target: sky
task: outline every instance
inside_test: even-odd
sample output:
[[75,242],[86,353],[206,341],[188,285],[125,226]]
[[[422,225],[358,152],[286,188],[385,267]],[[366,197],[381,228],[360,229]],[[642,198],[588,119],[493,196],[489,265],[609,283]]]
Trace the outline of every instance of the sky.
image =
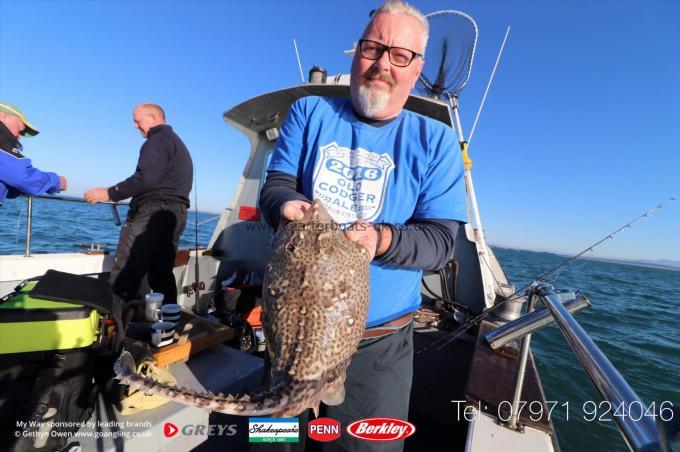
[[[414,0],[413,4],[425,13],[452,8],[473,16],[479,28],[479,37],[470,81],[460,95],[461,120],[465,134],[470,130],[507,27],[512,29],[470,147],[474,185],[487,241],[499,246],[575,254],[671,196],[680,196],[680,27],[680,1],[490,1],[456,2]],[[146,100],[163,105],[168,120],[189,148],[195,162],[199,211],[218,212],[229,206],[250,150],[247,139],[221,119],[223,112],[256,95],[300,84],[301,79],[292,39],[297,42],[304,74],[314,65],[323,66],[330,74],[347,73],[352,59],[344,54],[359,37],[377,1],[24,1],[0,0],[0,100],[19,106],[41,134],[23,141],[25,153],[37,168],[65,175],[69,180],[68,195],[80,196],[89,188],[112,185],[133,173],[143,139],[132,123],[132,108]],[[596,249],[592,256],[632,259],[680,259],[680,199]]]

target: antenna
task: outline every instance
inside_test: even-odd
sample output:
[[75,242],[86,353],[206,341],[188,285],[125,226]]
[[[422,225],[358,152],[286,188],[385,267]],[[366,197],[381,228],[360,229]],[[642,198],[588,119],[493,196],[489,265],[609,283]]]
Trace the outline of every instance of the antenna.
[[301,78],[302,83],[305,83],[305,80],[303,72],[300,58],[299,54],[298,49],[295,38],[293,38],[293,42],[297,59],[298,64],[300,72]]
[[494,66],[491,74],[479,108],[472,127],[469,135],[467,141],[469,147],[474,132],[483,107],[497,68],[507,40],[511,28],[512,27],[508,26],[503,40]]
[[344,54],[348,56],[354,56],[358,43],[357,41],[354,41],[351,49],[343,51]]

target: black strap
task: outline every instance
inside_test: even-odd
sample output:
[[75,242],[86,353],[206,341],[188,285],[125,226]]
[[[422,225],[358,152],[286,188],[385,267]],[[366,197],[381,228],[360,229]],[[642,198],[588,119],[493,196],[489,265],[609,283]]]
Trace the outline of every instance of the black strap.
[[41,277],[36,285],[30,292],[31,297],[47,300],[78,304],[90,307],[97,310],[102,313],[107,314],[111,313],[112,309],[113,297],[111,286],[105,281],[83,275],[78,275],[54,270],[50,269]]
[[23,288],[28,284],[29,280],[25,280],[15,287],[13,291],[0,298],[0,305],[4,303],[13,298],[20,293]]

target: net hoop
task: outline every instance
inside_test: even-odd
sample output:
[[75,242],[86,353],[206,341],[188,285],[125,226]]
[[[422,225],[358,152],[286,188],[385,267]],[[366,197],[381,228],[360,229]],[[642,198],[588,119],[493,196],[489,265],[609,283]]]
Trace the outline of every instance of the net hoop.
[[[438,69],[436,74],[427,74],[432,65],[424,67],[419,79],[417,90],[422,94],[439,97],[443,94],[449,97],[457,97],[467,83],[470,77],[476,49],[478,33],[478,26],[472,17],[463,12],[455,10],[441,10],[430,13],[425,16],[430,24],[430,37],[426,50],[426,58],[436,52],[430,48],[434,45],[439,46],[439,41],[435,42],[436,38],[444,32],[438,27],[433,27],[433,20],[441,16],[452,16],[457,24],[461,24],[467,28],[457,30],[462,35],[466,35],[466,39],[462,39],[455,41],[456,48],[452,50],[445,49],[441,61],[437,62]],[[465,55],[464,60],[455,70],[453,74],[444,74],[446,79],[443,86],[436,86],[442,83],[441,76],[442,66],[449,55]],[[447,39],[444,45],[448,45]]]

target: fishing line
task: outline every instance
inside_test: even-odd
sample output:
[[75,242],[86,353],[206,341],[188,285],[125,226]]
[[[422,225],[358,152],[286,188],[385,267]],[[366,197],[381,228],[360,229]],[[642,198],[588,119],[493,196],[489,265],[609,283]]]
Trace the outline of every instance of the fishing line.
[[647,218],[660,209],[667,203],[675,200],[675,196],[668,199],[658,204],[601,239],[583,250],[577,254],[567,259],[549,271],[535,279],[533,282],[526,285],[509,296],[504,300],[483,311],[479,314],[466,322],[457,329],[439,338],[417,351],[416,355],[428,350],[439,343],[444,342],[438,347],[438,351],[457,338],[469,329],[477,324],[492,312],[524,291],[531,286],[548,278],[562,269],[567,267],[586,253],[592,251],[598,246],[604,242],[613,238],[627,229],[631,229],[634,224]]
[[195,274],[194,290],[196,297],[195,306],[199,309],[199,263],[198,258],[199,254],[198,235],[198,212],[197,189],[197,171],[194,165],[194,199],[195,207],[194,211],[195,215],[195,262],[194,270]]
[[565,270],[576,270],[576,271],[585,267],[588,265],[588,262],[584,260],[580,260],[582,261],[572,263],[568,268],[564,268],[558,271],[552,276],[550,280],[552,285],[557,282],[562,274]]
[[[497,279],[492,268],[487,259],[487,253],[482,254],[480,253],[479,257],[481,258],[483,262],[486,266],[489,271],[489,273],[494,281],[498,289],[502,291],[503,287],[502,283]],[[503,268],[499,266],[499,267],[503,273],[507,282],[507,278],[508,279]]]
[[18,243],[19,235],[19,231],[21,220],[22,212],[23,212],[20,208],[17,222],[17,225],[15,237],[15,244]]
[[212,221],[221,217],[221,215],[217,215],[202,221],[198,223],[198,227],[199,226],[208,222]]

